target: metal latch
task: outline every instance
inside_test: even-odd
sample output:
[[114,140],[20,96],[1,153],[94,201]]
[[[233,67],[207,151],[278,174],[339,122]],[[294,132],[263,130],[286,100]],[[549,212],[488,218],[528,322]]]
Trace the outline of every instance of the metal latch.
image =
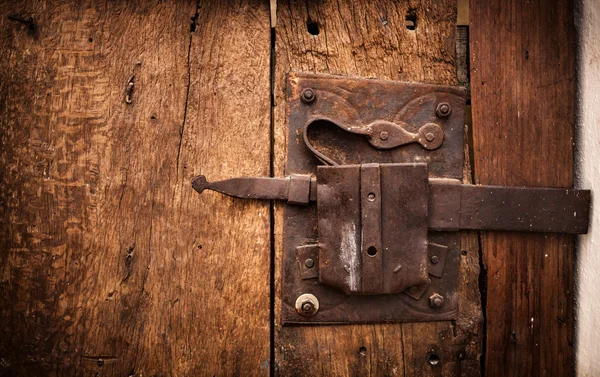
[[462,183],[465,90],[457,87],[381,81],[290,72],[288,79],[288,155],[285,178],[235,178],[210,183],[202,175],[192,179],[193,188],[200,193],[208,189],[239,198],[285,200],[284,243],[282,277],[282,323],[348,323],[455,320],[458,306],[457,285],[461,229],[577,233],[586,233],[589,219],[590,192],[586,190],[466,185]]

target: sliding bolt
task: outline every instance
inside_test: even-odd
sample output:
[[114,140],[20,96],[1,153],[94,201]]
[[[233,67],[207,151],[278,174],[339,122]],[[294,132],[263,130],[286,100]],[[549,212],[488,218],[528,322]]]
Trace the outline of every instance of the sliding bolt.
[[311,88],[306,88],[302,90],[301,95],[301,101],[307,104],[311,103],[316,99],[316,95],[315,91]]
[[447,117],[450,115],[451,111],[451,107],[449,103],[445,102],[442,102],[438,104],[436,108],[436,114],[440,117]]

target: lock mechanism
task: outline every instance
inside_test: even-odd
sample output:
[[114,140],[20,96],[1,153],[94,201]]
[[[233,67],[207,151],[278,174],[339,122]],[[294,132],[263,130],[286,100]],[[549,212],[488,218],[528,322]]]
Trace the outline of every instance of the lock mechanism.
[[284,200],[284,242],[281,291],[283,323],[364,323],[456,320],[458,304],[457,285],[460,256],[460,237],[457,231],[462,229],[543,232],[586,233],[589,220],[590,192],[586,190],[465,185],[461,180],[463,175],[465,89],[457,87],[382,81],[291,72],[288,76],[288,140],[286,177],[278,178],[267,177],[235,178],[210,183],[202,175],[192,179],[193,188],[200,193],[208,189],[238,198]]

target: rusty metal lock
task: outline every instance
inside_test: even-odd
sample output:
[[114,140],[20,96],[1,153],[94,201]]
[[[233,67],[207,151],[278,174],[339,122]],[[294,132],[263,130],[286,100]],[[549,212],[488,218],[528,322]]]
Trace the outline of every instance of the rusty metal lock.
[[371,163],[362,165],[322,166],[317,167],[317,190],[319,265],[319,282],[336,287],[348,294],[374,295],[399,293],[410,287],[428,283],[428,173],[426,164],[383,164]]
[[462,185],[463,170],[465,89],[455,87],[381,81],[290,72],[288,79],[288,138],[286,178],[235,178],[210,183],[202,176],[195,177],[191,185],[199,192],[210,189],[235,197],[286,201],[284,220],[284,242],[281,289],[282,323],[359,323],[451,320],[456,318],[458,305],[457,284],[460,256],[460,229],[585,233],[589,222],[590,191],[585,190]]

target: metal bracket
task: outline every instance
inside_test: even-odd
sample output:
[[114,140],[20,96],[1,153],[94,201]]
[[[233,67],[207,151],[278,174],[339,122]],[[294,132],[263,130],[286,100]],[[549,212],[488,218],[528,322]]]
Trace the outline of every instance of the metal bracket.
[[286,200],[281,293],[283,323],[356,323],[455,320],[458,306],[457,279],[459,271],[460,229],[586,233],[588,224],[590,192],[585,190],[480,186],[463,185],[461,181],[463,165],[463,124],[465,93],[463,88],[296,73],[288,75],[288,155],[285,178],[237,178],[210,183],[201,175],[191,183],[198,192],[209,189],[240,198]]

